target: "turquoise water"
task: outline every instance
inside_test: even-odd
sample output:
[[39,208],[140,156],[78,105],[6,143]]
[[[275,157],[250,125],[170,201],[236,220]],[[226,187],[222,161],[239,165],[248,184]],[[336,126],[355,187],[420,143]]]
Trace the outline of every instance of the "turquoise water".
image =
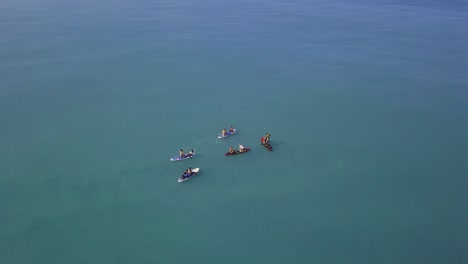
[[[232,1],[109,1],[6,0],[0,4],[0,263],[467,263],[468,86],[468,4],[463,1],[282,1],[278,0]],[[202,168],[200,174],[181,185],[176,178],[189,166]],[[168,162],[182,148],[200,153],[191,161]],[[224,157],[229,146],[240,143],[253,150],[236,157]],[[218,141],[217,135],[232,124],[238,129],[237,135]],[[271,133],[273,153],[259,145],[259,138],[267,132]]]

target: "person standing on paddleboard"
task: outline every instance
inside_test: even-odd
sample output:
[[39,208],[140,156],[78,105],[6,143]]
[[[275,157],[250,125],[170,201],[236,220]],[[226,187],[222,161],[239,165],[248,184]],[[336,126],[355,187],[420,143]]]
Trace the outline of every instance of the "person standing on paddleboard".
[[266,133],[265,138],[265,145],[270,145],[270,134],[268,133]]

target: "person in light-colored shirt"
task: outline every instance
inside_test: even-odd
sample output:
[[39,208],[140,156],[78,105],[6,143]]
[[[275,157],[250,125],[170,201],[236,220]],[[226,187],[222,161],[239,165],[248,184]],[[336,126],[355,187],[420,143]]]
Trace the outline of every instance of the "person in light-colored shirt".
[[244,150],[244,146],[241,144],[239,144],[239,152],[243,152]]

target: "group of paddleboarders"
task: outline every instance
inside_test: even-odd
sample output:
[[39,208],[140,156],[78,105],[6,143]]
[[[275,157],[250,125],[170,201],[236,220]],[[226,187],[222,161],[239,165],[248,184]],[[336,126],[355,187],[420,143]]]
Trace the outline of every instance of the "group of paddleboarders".
[[[242,153],[250,150],[250,148],[246,148],[240,143],[237,145],[239,146],[239,150],[235,150],[232,144],[229,148],[229,152],[225,154],[227,156],[233,154]],[[194,172],[190,166],[188,169],[184,171],[179,180],[179,182],[180,182],[192,176],[197,172],[198,172],[198,168],[196,168]],[[265,135],[261,137],[261,144],[267,148],[271,151],[272,149],[270,145],[270,140],[271,136],[268,132]],[[184,153],[183,149],[179,149],[179,157],[182,158],[192,157],[194,154],[194,152],[192,148],[188,153]],[[223,137],[228,136],[234,133],[235,131],[234,127],[230,126],[229,132],[225,129],[222,130],[221,134]],[[173,161],[173,159],[178,160],[174,158],[170,160]],[[220,138],[222,137],[217,137]]]
[[[266,147],[270,149],[271,149],[270,140],[271,135],[268,133],[266,133],[266,135],[262,137],[261,138],[261,144]],[[241,144],[239,144],[239,149],[238,153],[246,151],[244,149],[244,146]],[[229,153],[233,154],[236,153],[236,152],[233,147],[234,146],[230,146],[229,149]]]
[[[270,144],[270,136],[272,136],[268,133],[266,133],[266,135],[262,137],[261,138],[261,144],[267,147],[271,147]],[[194,155],[193,154],[193,149],[188,152],[190,153],[184,154],[183,149],[181,149],[180,148],[179,153],[180,158],[183,158]],[[238,152],[244,152],[245,150],[244,146],[240,143],[239,144],[239,148]],[[229,153],[234,153],[236,152],[233,147],[234,146],[230,146],[229,149]],[[233,132],[234,130],[233,126],[231,126],[229,130],[229,132]],[[223,129],[222,131],[223,137],[226,133],[226,129]]]
[[[223,137],[227,136],[227,131],[225,127],[221,132],[221,134]],[[233,133],[234,131],[234,129],[232,125],[231,124],[229,131],[229,133]]]

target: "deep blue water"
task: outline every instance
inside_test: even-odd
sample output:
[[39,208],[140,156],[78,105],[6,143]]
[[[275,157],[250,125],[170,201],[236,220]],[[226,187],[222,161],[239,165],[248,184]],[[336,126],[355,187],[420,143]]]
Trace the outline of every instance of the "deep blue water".
[[[0,10],[0,263],[412,263],[467,263],[468,81],[468,3],[464,1],[265,1],[178,1],[2,0]],[[180,147],[200,154],[190,161],[170,162]],[[247,154],[225,158],[229,146],[240,143],[253,149]],[[181,184],[176,179],[188,166],[201,168],[200,174]],[[258,139],[267,132],[272,133],[272,153],[261,147]],[[239,129],[235,136],[220,140],[216,136],[231,125]]]

